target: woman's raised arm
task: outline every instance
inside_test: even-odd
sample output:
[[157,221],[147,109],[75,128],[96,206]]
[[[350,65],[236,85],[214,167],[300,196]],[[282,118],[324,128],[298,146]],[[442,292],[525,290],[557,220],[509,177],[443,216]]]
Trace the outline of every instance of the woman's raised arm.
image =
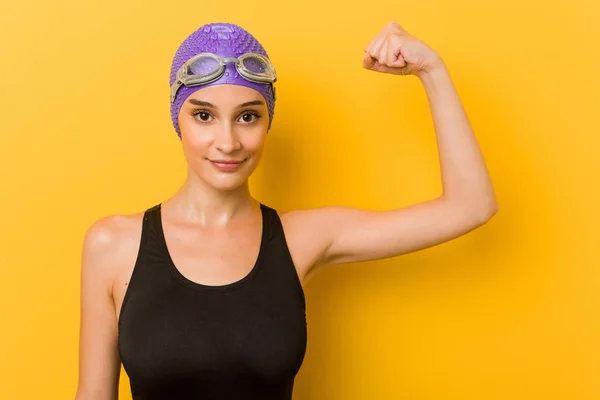
[[460,236],[487,222],[497,211],[498,207],[492,185],[479,147],[462,104],[444,63],[437,53],[424,43],[408,34],[396,22],[391,22],[372,40],[365,50],[363,66],[369,70],[399,75],[416,75],[421,81],[426,91],[432,114],[438,145],[441,169],[443,192],[439,197],[410,206],[386,211],[375,211],[342,207],[326,207],[317,209],[292,211],[285,216],[287,225],[300,232],[310,246],[318,265],[365,261],[391,257],[433,246]]

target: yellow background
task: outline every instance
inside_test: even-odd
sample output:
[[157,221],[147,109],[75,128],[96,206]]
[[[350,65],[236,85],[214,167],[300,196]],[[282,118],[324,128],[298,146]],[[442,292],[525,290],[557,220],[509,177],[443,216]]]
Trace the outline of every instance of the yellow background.
[[[418,79],[367,72],[361,68],[364,47],[391,18],[438,51],[446,61],[482,147],[498,196],[500,211],[489,224],[459,239],[427,250],[383,261],[326,267],[306,285],[309,343],[305,361],[296,381],[295,399],[600,399],[600,258],[598,254],[598,175],[600,171],[598,134],[600,7],[596,1],[460,0],[350,2],[309,0],[245,2],[42,1],[4,2],[0,6],[0,182],[2,213],[0,221],[0,399],[73,399],[77,381],[79,310],[79,263],[83,234],[93,221],[108,214],[136,212],[150,207],[173,193],[184,180],[184,159],[169,117],[168,75],[172,57],[181,40],[205,22],[226,21],[241,24],[263,42],[279,74],[275,118],[262,163],[251,181],[253,194],[264,203],[280,209],[341,205],[378,209],[399,207],[437,197],[441,189],[435,138],[425,94]],[[122,374],[120,398],[129,399],[127,377]]]

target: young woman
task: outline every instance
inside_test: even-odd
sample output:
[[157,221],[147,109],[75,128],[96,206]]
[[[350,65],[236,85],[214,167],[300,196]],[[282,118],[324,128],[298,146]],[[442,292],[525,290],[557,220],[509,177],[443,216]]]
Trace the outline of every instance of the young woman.
[[129,376],[133,399],[291,399],[294,380],[304,358],[306,346],[305,304],[302,283],[319,268],[326,265],[388,258],[433,246],[460,236],[487,222],[497,211],[496,199],[480,150],[443,60],[429,47],[391,21],[366,47],[363,65],[368,70],[401,75],[414,74],[421,80],[428,96],[437,137],[442,171],[443,193],[440,197],[412,206],[382,212],[342,207],[329,207],[280,213],[254,199],[249,191],[248,178],[258,166],[274,113],[276,74],[264,49],[253,36],[237,25],[218,23],[205,25],[190,35],[180,46],[173,61],[170,81],[172,119],[188,165],[188,177],[180,189],[165,201],[136,214],[109,216],[96,221],[89,229],[84,239],[81,280],[81,319],[78,400],[116,399],[121,361]]

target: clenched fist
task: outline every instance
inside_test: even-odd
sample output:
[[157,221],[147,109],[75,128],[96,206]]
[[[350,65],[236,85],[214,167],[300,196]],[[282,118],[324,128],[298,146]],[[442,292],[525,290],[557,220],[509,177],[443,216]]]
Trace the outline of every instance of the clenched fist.
[[392,21],[387,24],[384,28],[369,44],[366,48],[363,62],[363,66],[367,69],[380,72],[402,75],[407,75],[411,74],[419,77],[436,69],[445,67],[442,59],[436,52],[423,42],[415,38],[408,33],[397,23]]

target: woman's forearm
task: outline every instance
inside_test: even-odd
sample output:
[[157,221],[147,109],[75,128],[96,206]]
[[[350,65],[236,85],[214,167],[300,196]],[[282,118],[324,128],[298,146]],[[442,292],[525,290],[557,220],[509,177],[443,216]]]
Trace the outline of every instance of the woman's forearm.
[[437,139],[443,188],[443,197],[451,201],[459,202],[469,208],[474,212],[481,213],[483,219],[494,214],[498,208],[492,184],[478,143],[460,99],[446,67],[440,66],[419,76],[427,94]]

